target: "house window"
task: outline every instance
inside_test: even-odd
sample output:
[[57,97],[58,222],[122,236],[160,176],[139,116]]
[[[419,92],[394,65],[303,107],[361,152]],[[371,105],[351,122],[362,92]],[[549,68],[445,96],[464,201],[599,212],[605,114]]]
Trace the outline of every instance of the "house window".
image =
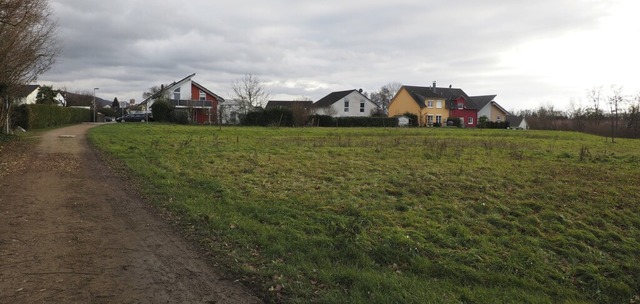
[[436,104],[436,108],[442,108],[442,101],[437,101]]
[[472,125],[474,120],[474,118],[472,117],[468,117],[468,124]]
[[429,108],[433,108],[433,102],[432,100],[428,100],[427,103],[427,107]]
[[442,124],[442,116],[440,115],[436,115],[436,123],[441,124]]
[[173,99],[176,100],[180,100],[180,88],[178,88],[173,91]]
[[433,119],[434,119],[433,115],[428,115],[427,118],[427,125],[431,126],[432,124],[433,126]]
[[365,111],[365,102],[361,102],[360,105],[360,112],[364,113]]
[[203,101],[206,100],[206,93],[204,91],[200,90],[199,93],[199,100]]
[[496,118],[496,121],[499,122],[501,121],[501,117],[499,114]]
[[349,112],[349,102],[350,101],[346,100],[344,102],[344,112]]
[[464,109],[464,103],[460,102],[457,104],[458,109]]

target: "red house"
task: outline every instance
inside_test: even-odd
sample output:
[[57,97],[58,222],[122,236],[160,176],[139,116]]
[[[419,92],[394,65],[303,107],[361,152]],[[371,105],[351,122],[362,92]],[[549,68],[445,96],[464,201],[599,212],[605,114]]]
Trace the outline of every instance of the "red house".
[[461,121],[461,126],[466,127],[475,128],[477,125],[477,116],[478,110],[473,98],[468,96],[462,89],[449,87],[449,88],[436,87],[435,81],[431,89],[432,92],[445,98],[446,104],[446,108],[449,109],[449,118],[459,118]]
[[189,116],[190,121],[201,124],[213,124],[217,123],[217,111],[219,102],[224,102],[224,99],[191,79],[195,76],[195,73],[164,87],[157,93],[144,100],[141,105],[147,109],[151,109],[155,101],[163,96],[168,99],[170,104],[174,106],[176,111],[185,111]]
[[448,102],[448,106],[450,111],[450,117],[460,118],[461,122],[461,126],[475,128],[477,125],[477,116],[478,110],[473,102],[471,98],[462,96],[456,97],[458,98],[453,99]]

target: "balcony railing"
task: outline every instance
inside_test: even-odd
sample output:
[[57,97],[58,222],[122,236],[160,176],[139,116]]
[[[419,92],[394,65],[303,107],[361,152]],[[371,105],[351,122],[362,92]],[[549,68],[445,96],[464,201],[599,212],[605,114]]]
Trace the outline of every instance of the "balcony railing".
[[176,107],[185,108],[212,108],[214,103],[210,100],[177,100],[173,99],[168,101],[170,104]]

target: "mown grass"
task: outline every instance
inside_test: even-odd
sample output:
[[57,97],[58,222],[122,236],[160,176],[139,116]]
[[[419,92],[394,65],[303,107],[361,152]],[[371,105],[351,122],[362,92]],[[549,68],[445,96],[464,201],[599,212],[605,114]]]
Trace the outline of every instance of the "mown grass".
[[217,128],[152,124],[115,124],[92,129],[89,137],[96,146],[122,160],[143,183],[143,191],[158,205],[173,211],[208,249],[271,302],[306,303],[631,303],[640,302],[640,141],[619,139],[612,145],[603,138],[579,133],[493,130],[430,129]]

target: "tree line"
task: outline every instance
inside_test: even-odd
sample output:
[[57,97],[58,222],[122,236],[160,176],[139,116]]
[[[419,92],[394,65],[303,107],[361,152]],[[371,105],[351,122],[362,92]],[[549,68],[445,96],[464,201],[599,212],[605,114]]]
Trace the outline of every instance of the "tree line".
[[571,100],[568,110],[560,110],[553,105],[541,106],[536,109],[513,111],[515,115],[525,117],[531,129],[576,131],[609,137],[614,142],[616,137],[635,138],[640,138],[640,92],[633,95],[625,95],[622,88],[618,86],[612,86],[607,92],[601,87],[595,87],[586,91],[586,106]]

